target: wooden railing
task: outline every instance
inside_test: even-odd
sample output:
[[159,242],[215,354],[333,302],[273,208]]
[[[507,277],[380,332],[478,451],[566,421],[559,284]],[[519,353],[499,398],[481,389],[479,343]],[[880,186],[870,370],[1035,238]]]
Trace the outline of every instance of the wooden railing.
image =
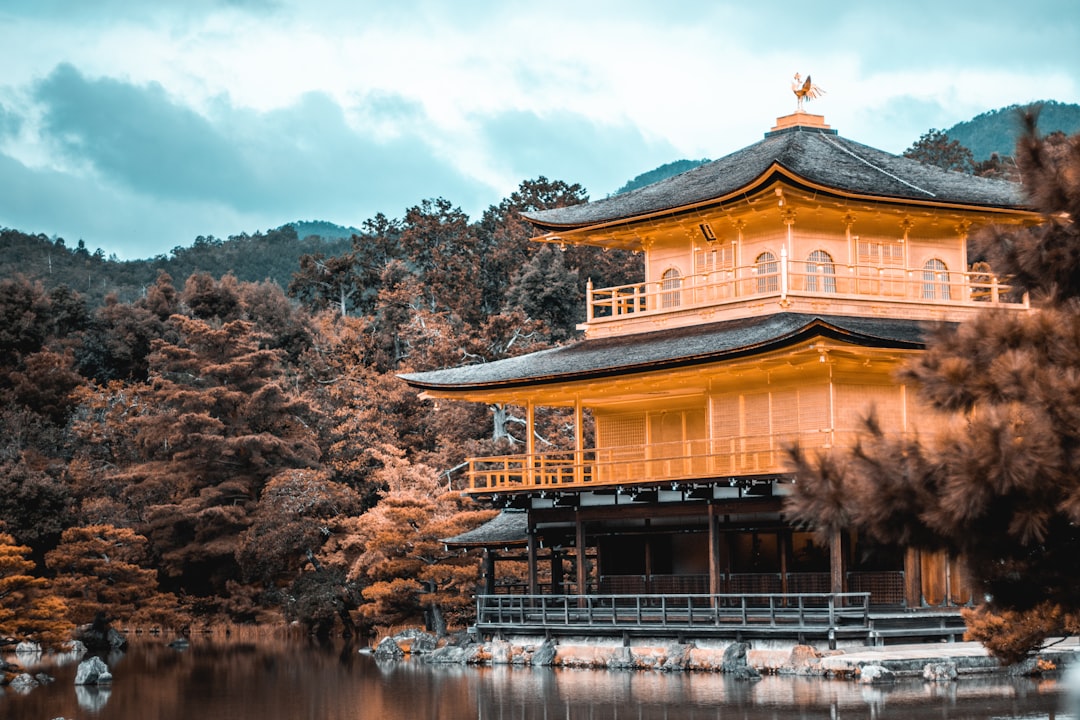
[[796,441],[803,448],[829,447],[839,440],[844,441],[844,434],[832,430],[801,433],[691,440],[677,442],[592,449],[474,458],[468,459],[469,492],[536,489],[575,489],[645,482],[655,480],[674,481],[723,476],[742,476],[781,472],[785,470],[785,446]]
[[591,633],[617,631],[680,631],[710,634],[751,632],[763,635],[790,634],[813,634],[832,638],[841,633],[866,637],[870,629],[869,593],[789,593],[785,594],[718,594],[605,595],[554,596],[550,595],[482,595],[477,597],[477,626],[481,631],[566,632]]
[[807,271],[808,261],[782,258],[774,262],[682,276],[676,280],[657,281],[597,289],[589,286],[587,294],[587,322],[604,322],[631,315],[667,313],[689,308],[723,305],[756,298],[806,296],[834,300],[857,299],[876,299],[953,306],[982,306],[989,304],[1024,308],[1028,306],[1027,298],[1014,296],[1011,287],[989,273],[943,271],[893,266],[818,264],[815,271]]
[[[719,589],[728,594],[751,594],[760,597],[783,593],[786,587],[788,593],[818,594],[829,593],[832,574],[825,572],[751,573],[731,572],[718,575]],[[599,592],[621,595],[688,593],[708,593],[710,580],[709,574],[657,574],[647,575],[637,574],[625,575],[604,575],[599,578]],[[846,588],[853,592],[869,593],[871,605],[900,606],[904,604],[904,572],[897,571],[849,571],[845,573]]]

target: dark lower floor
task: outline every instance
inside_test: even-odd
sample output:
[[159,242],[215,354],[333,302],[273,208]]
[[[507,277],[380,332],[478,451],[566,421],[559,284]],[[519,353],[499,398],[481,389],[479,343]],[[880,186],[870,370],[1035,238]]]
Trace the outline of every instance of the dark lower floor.
[[877,545],[853,533],[834,533],[826,537],[784,523],[780,498],[768,497],[719,502],[637,503],[619,506],[529,508],[523,548],[488,547],[485,552],[484,594],[593,595],[868,593],[871,605],[898,608],[955,607],[971,603],[970,591],[952,559],[943,554]]

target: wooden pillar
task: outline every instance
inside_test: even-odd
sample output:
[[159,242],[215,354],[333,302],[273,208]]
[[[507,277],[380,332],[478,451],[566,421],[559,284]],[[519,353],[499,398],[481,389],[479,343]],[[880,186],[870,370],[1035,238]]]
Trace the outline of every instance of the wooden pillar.
[[532,486],[535,482],[535,460],[534,456],[535,452],[535,438],[534,417],[535,409],[533,399],[528,399],[526,405],[526,443],[527,467],[525,475],[525,481],[528,486]]
[[564,577],[561,551],[556,550],[552,550],[551,555],[551,576],[552,580],[551,595],[561,595],[565,593],[564,582]]
[[791,541],[791,536],[790,531],[786,528],[782,528],[778,530],[777,539],[779,546],[779,556],[781,580],[781,592],[786,595],[789,591],[788,568],[789,548]]
[[841,530],[834,530],[831,535],[830,540],[830,574],[831,578],[830,587],[830,592],[835,593],[840,593],[844,592],[844,573],[843,534]]
[[539,595],[537,565],[537,539],[535,526],[530,523],[528,528],[527,537],[527,555],[528,577],[528,595]]
[[719,521],[715,505],[710,503],[708,507],[708,532],[709,554],[709,594],[717,595],[723,592],[722,578],[721,536],[719,530]]
[[579,514],[575,514],[575,521],[576,566],[576,575],[577,595],[583,595],[587,594],[586,541],[584,525]]
[[904,558],[904,591],[906,608],[917,608],[922,606],[923,602],[922,592],[921,553],[918,549],[907,547]]
[[581,485],[584,481],[585,477],[584,466],[584,452],[583,408],[580,395],[575,395],[574,415],[575,437],[574,480],[576,485]]
[[484,594],[489,595],[495,594],[495,568],[497,552],[491,549],[485,549],[483,556],[483,580]]

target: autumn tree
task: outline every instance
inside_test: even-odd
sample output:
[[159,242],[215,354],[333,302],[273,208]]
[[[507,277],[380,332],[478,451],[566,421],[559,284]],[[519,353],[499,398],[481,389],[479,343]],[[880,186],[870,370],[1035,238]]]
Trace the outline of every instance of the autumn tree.
[[[74,459],[76,467],[88,463],[85,488],[114,503],[106,517],[129,516],[134,527],[150,539],[168,586],[197,595],[225,594],[225,584],[239,576],[236,554],[240,538],[249,525],[264,484],[283,469],[314,467],[320,452],[308,418],[311,408],[292,391],[284,374],[281,351],[268,348],[266,337],[246,320],[203,320],[175,315],[170,320],[176,340],[156,339],[149,359],[149,382],[135,386],[114,386],[103,397],[89,396],[97,409],[79,422],[78,431],[105,440],[107,453],[89,448]],[[221,306],[228,315],[238,311],[227,301]],[[94,470],[92,466],[104,463],[106,470]]]
[[67,607],[59,597],[51,592],[46,580],[33,574],[36,565],[27,557],[31,549],[24,545],[19,545],[11,535],[0,531],[0,637],[29,638],[37,641],[46,646],[57,647],[70,638],[70,633],[73,627],[66,617]]
[[870,419],[865,438],[849,457],[810,456],[797,450],[793,453],[799,481],[788,511],[797,519],[822,527],[853,527],[874,539],[957,554],[984,603],[967,615],[970,637],[981,641],[998,657],[1012,661],[1040,648],[1046,639],[1080,632],[1080,583],[1075,574],[1075,559],[1080,553],[1080,224],[1080,137],[1074,137],[1064,146],[1050,146],[1035,135],[1035,118],[1029,114],[1017,155],[1030,202],[1044,214],[1038,227],[995,227],[978,238],[979,250],[997,272],[1009,277],[1016,291],[1031,293],[1032,311],[987,310],[960,325],[944,327],[931,334],[924,353],[903,371],[904,379],[917,384],[922,400],[952,422],[936,437],[904,438],[891,436]]
[[933,165],[946,170],[953,170],[969,174],[974,171],[975,163],[971,150],[955,140],[950,139],[946,132],[936,129],[931,129],[925,133],[903,153],[904,156],[929,165]]
[[54,591],[65,599],[69,609],[69,618],[78,624],[91,623],[100,612],[108,620],[177,627],[185,623],[176,596],[158,591],[157,572],[151,566],[150,548],[147,538],[128,528],[120,528],[109,525],[72,527],[64,531],[59,545],[46,555],[46,564],[56,575]]
[[459,625],[471,614],[473,599],[479,579],[477,560],[447,550],[441,540],[476,526],[490,518],[495,511],[479,509],[472,501],[446,486],[439,474],[429,467],[411,462],[393,448],[385,445],[377,451],[383,464],[377,479],[386,489],[378,505],[349,523],[349,533],[325,548],[324,557],[328,564],[347,565],[350,579],[360,584],[364,601],[359,610],[370,625],[385,627],[406,622],[422,622],[431,630],[444,634],[448,625]]

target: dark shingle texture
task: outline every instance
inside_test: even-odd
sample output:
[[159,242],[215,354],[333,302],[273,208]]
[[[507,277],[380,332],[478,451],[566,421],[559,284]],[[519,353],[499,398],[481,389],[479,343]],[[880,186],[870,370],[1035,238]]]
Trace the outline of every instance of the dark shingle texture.
[[766,316],[689,326],[654,332],[582,340],[577,343],[494,362],[420,373],[402,374],[402,378],[413,387],[436,390],[462,390],[503,387],[508,388],[628,374],[634,372],[707,363],[767,352],[818,337],[826,337],[866,346],[905,349],[922,348],[925,322],[911,320],[780,313]]
[[472,530],[441,540],[445,545],[456,547],[493,547],[517,545],[525,545],[527,538],[527,513],[522,510],[503,510],[496,516],[486,523]]
[[724,197],[755,184],[778,165],[814,184],[834,189],[840,193],[904,200],[928,201],[986,207],[1024,208],[1025,200],[1019,184],[948,171],[876,149],[844,138],[808,128],[797,127],[771,134],[761,141],[720,159],[637,190],[584,204],[523,214],[533,223],[546,228],[574,228],[651,214]]

